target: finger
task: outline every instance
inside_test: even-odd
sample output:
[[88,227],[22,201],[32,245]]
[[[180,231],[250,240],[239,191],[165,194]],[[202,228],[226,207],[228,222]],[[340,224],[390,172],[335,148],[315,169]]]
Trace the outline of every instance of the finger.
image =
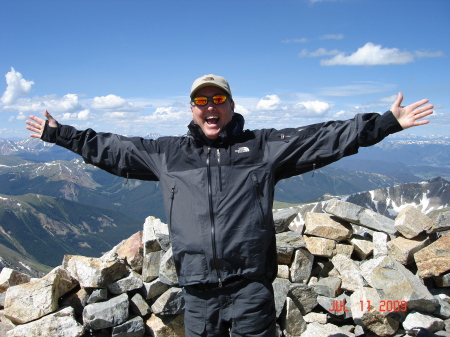
[[426,110],[428,111],[423,111],[414,115],[415,119],[420,119],[430,115],[434,113],[434,111],[432,110]]
[[41,134],[42,132],[42,128],[40,127],[28,126],[25,128],[35,133]]
[[44,116],[50,121],[48,122],[56,121],[50,113],[46,110],[45,109]]
[[427,99],[422,99],[422,100],[415,102],[409,105],[408,108],[410,108],[414,110],[415,109],[416,109],[429,102],[429,100]]
[[46,117],[49,122],[50,127],[57,127],[57,123],[56,121],[50,113],[46,110],[44,112],[44,116]]
[[42,124],[40,123],[38,123],[30,121],[27,120],[26,123],[27,124],[32,127],[37,128],[42,128]]
[[37,123],[41,124],[39,125],[45,124],[45,120],[39,117],[32,115],[30,115],[29,118]]
[[419,120],[421,121],[416,121],[414,122],[414,126],[418,126],[428,124],[429,122],[429,120]]
[[399,92],[395,101],[392,105],[392,110],[395,107],[400,107],[403,100],[403,94],[400,92]]
[[419,113],[423,112],[424,111],[430,110],[434,108],[434,105],[430,104],[427,104],[429,105],[419,107],[414,110],[415,111]]

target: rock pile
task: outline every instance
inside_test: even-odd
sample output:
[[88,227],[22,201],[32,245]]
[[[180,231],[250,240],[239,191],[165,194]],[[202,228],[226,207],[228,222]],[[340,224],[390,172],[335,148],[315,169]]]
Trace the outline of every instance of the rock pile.
[[[405,207],[394,221],[362,207],[332,198],[324,207],[326,213],[301,212],[295,207],[274,212],[277,234],[278,276],[273,283],[278,321],[278,336],[292,337],[299,336],[413,336],[425,333],[432,336],[450,336],[450,231],[450,211],[432,220],[412,206]],[[40,279],[31,279],[25,275],[7,268],[0,273],[0,292],[7,296],[0,300],[4,308],[1,313],[0,334],[8,337],[31,336],[73,337],[88,336],[129,336],[184,337],[183,315],[184,305],[182,290],[178,286],[169,239],[168,227],[157,218],[148,217],[143,230],[124,241],[100,258],[92,258],[81,256],[65,256],[62,264]]]

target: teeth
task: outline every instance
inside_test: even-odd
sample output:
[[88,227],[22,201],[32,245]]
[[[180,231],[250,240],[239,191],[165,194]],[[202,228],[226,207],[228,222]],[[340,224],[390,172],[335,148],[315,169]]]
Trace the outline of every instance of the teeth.
[[208,116],[210,117],[206,117],[206,120],[214,119],[218,119],[218,117],[212,116]]

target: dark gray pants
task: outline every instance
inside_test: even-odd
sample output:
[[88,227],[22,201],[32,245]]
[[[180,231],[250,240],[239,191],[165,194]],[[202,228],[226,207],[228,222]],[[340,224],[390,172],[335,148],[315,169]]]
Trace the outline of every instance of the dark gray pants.
[[276,318],[274,300],[273,289],[270,282],[261,282],[248,280],[244,280],[236,284],[228,287],[212,289],[200,286],[188,286],[184,288],[185,306],[185,323],[186,337],[224,337],[228,336],[239,337],[275,337]]

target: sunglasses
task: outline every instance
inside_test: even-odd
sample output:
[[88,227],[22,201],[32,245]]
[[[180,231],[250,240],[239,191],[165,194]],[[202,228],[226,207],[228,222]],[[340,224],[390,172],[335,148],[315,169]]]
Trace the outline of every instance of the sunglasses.
[[203,96],[193,98],[192,102],[196,105],[200,106],[204,106],[208,104],[208,103],[212,98],[212,102],[216,105],[222,104],[223,103],[227,100],[227,96],[226,95],[218,94],[220,95],[215,95],[211,97]]

